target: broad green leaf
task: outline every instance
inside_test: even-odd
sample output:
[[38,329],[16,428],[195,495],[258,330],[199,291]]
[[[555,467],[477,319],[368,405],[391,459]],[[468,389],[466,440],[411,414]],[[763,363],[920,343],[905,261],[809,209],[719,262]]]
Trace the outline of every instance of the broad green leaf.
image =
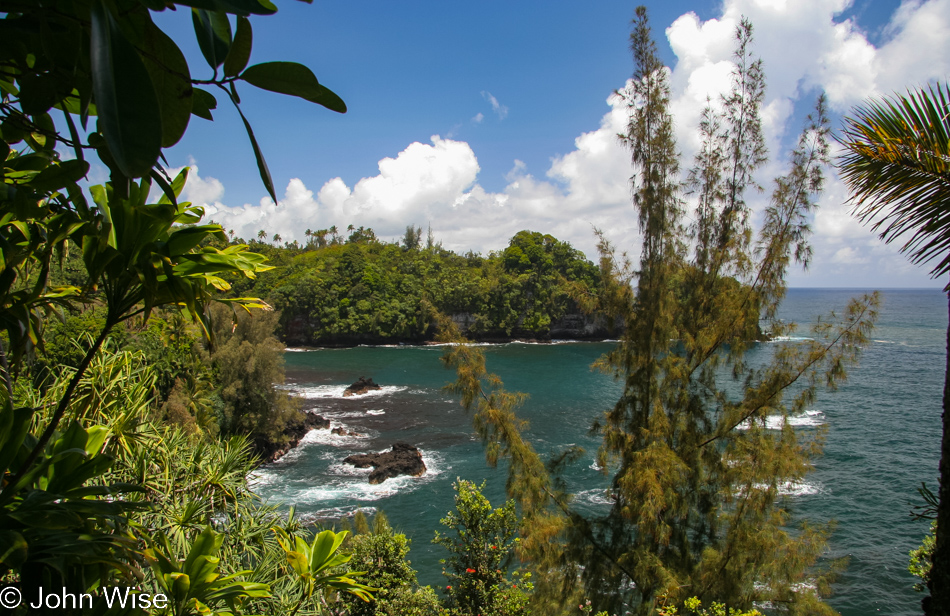
[[201,9],[192,9],[193,24],[200,50],[211,68],[216,69],[221,66],[228,54],[232,39],[229,19],[226,12],[218,10],[212,11]]
[[343,100],[337,95],[329,89],[320,84],[318,94],[307,99],[309,101],[318,104],[338,113],[347,113],[347,108]]
[[221,10],[231,14],[242,15],[254,14],[261,15],[267,15],[275,13],[277,10],[276,6],[267,0],[179,0],[175,3],[182,5],[200,9],[215,10]]
[[206,526],[195,540],[185,561],[182,566],[183,571],[191,571],[199,557],[203,556],[207,557],[214,556],[217,552],[223,540],[223,536],[219,536],[210,526]]
[[60,164],[49,166],[32,179],[31,185],[33,189],[42,192],[51,192],[63,188],[69,184],[77,182],[85,176],[89,169],[89,162],[74,160],[65,161]]
[[320,84],[310,69],[298,63],[281,61],[257,64],[247,68],[241,75],[242,79],[255,86],[267,90],[299,97],[340,113],[346,113],[345,103],[334,93]]
[[[75,115],[82,115],[83,111],[83,100],[78,96],[78,91],[74,89],[71,95],[60,100],[55,106],[56,108],[61,109]],[[95,105],[87,104],[85,111],[87,115],[97,116]]]
[[176,198],[180,195],[186,183],[191,168],[186,166],[180,171],[171,184],[171,188]]
[[217,103],[213,95],[205,90],[195,87],[193,90],[193,100],[192,113],[197,116],[207,120],[214,120],[210,110],[216,109]]
[[252,128],[241,110],[235,102],[235,105],[244,124],[252,145],[260,175],[265,187],[276,205],[278,202],[274,186],[273,181],[262,152],[254,135]]
[[143,43],[146,52],[143,57],[156,93],[162,117],[162,147],[169,147],[178,142],[186,130],[192,111],[193,89],[190,82],[190,73],[185,57],[173,40],[169,37],[151,21],[146,21]]
[[125,38],[111,15],[104,7],[101,0],[94,0],[91,13],[92,21],[90,42],[93,79],[93,90],[99,116],[99,126],[117,166],[126,176],[135,178],[146,176],[159,157],[162,140],[161,113],[148,72],[137,52]]
[[17,121],[15,117],[7,117],[0,125],[0,136],[7,144],[15,144],[21,142],[28,132],[22,127],[20,122]]
[[[57,73],[46,73],[41,75],[23,74],[18,79],[20,86],[20,102],[21,108],[24,113],[32,115],[45,113],[56,104],[60,97],[60,92],[65,89],[64,76]],[[69,86],[66,92],[71,90],[73,86]]]
[[207,226],[181,228],[172,233],[166,244],[168,252],[168,255],[172,257],[186,253],[200,244],[202,240],[208,237],[209,233]]
[[287,561],[297,574],[302,577],[309,571],[309,564],[306,557],[298,551],[286,552]]
[[237,18],[237,27],[232,44],[224,63],[224,74],[228,77],[233,77],[239,75],[246,67],[250,57],[252,46],[252,32],[250,20],[245,17],[241,16]]

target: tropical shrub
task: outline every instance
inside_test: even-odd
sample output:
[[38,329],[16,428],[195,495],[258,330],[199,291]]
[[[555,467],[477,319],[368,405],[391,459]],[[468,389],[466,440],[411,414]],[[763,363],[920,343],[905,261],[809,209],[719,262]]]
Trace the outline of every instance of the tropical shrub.
[[380,512],[374,515],[372,529],[368,528],[364,521],[358,517],[355,526],[360,532],[353,536],[346,547],[353,555],[348,565],[350,570],[366,572],[359,580],[375,589],[373,601],[365,602],[351,596],[342,596],[348,616],[434,616],[440,613],[439,601],[434,591],[430,587],[418,588],[416,573],[408,559],[411,541],[403,534],[394,532],[384,514]]
[[453,485],[456,491],[455,501],[456,509],[439,522],[450,531],[447,535],[436,531],[434,542],[448,549],[451,557],[441,561],[446,568],[443,572],[449,583],[446,587],[448,597],[447,604],[452,614],[480,614],[484,616],[516,616],[527,615],[529,598],[533,587],[530,581],[530,574],[516,575],[509,579],[507,571],[517,540],[518,520],[513,499],[495,510],[482,492],[486,483],[479,486],[469,481],[458,479]]

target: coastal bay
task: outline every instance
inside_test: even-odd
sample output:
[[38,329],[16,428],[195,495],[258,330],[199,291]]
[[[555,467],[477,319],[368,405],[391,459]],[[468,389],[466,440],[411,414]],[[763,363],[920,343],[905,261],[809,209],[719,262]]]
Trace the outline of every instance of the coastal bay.
[[[909,512],[920,500],[916,490],[922,480],[935,486],[939,439],[940,396],[942,389],[946,298],[937,290],[884,290],[880,319],[860,363],[837,393],[821,392],[814,407],[789,421],[797,430],[826,435],[824,455],[814,460],[815,470],[803,484],[783,487],[795,520],[838,521],[826,557],[850,559],[828,602],[845,616],[876,612],[903,615],[915,614],[920,596],[911,589],[914,579],[907,571],[907,552],[921,543],[927,523],[910,521]],[[487,467],[481,445],[457,400],[441,388],[454,377],[439,363],[440,346],[395,346],[312,350],[286,353],[288,389],[309,401],[315,411],[361,436],[340,436],[321,429],[310,432],[298,447],[276,463],[259,468],[254,487],[269,502],[293,505],[304,519],[318,520],[350,515],[357,509],[384,510],[396,528],[414,540],[410,556],[423,584],[440,585],[442,549],[429,543],[440,518],[452,507],[452,482],[457,478],[488,481],[486,493],[497,506],[504,499],[504,471]],[[612,343],[561,342],[540,344],[516,342],[485,346],[489,370],[499,374],[508,389],[531,395],[519,413],[532,424],[526,433],[542,454],[580,445],[587,453],[564,475],[580,509],[595,510],[610,505],[603,495],[607,481],[593,462],[600,439],[587,433],[593,419],[615,402],[621,387],[609,377],[588,368]],[[420,448],[428,471],[420,478],[401,477],[370,486],[368,472],[341,464],[346,455],[383,451],[399,440]],[[768,355],[772,344],[794,344],[815,317],[840,307],[860,290],[791,289],[779,317],[801,324],[794,337],[758,345],[751,357]],[[372,377],[383,388],[358,397],[343,398],[343,390],[359,376]]]

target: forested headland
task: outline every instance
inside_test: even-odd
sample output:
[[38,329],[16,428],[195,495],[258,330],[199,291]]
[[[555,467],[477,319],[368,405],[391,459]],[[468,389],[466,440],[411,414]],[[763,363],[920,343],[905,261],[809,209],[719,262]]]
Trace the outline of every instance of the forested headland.
[[418,343],[434,339],[437,314],[449,315],[472,339],[501,341],[516,338],[548,339],[555,338],[585,339],[608,338],[619,329],[602,315],[589,315],[581,311],[575,297],[595,294],[600,286],[600,270],[579,251],[549,235],[525,230],[517,233],[503,250],[483,255],[471,252],[460,254],[444,249],[431,235],[423,242],[421,228],[409,226],[400,242],[381,242],[371,229],[350,228],[345,236],[332,229],[307,232],[308,242],[276,245],[257,239],[248,242],[250,249],[266,256],[275,269],[261,274],[254,280],[236,281],[232,292],[237,296],[250,295],[267,299],[280,314],[279,335],[288,345],[309,345]]

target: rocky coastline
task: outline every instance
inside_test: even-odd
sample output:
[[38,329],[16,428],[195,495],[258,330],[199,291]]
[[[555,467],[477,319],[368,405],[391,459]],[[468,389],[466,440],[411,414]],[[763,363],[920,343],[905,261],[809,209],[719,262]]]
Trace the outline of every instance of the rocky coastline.
[[[393,445],[391,450],[379,453],[367,454],[357,454],[346,457],[342,462],[360,468],[374,467],[369,476],[369,484],[379,484],[390,478],[405,475],[416,477],[424,475],[427,470],[420,450],[412,445],[400,442]],[[262,464],[275,462],[280,458],[299,445],[303,438],[312,430],[328,430],[333,434],[341,436],[359,437],[366,436],[358,432],[339,426],[331,427],[331,421],[307,407],[308,401],[300,399],[302,408],[296,418],[291,421],[283,433],[286,438],[283,444],[262,438],[255,439],[252,445]],[[346,389],[343,397],[357,396],[382,388],[371,379],[362,376]]]

